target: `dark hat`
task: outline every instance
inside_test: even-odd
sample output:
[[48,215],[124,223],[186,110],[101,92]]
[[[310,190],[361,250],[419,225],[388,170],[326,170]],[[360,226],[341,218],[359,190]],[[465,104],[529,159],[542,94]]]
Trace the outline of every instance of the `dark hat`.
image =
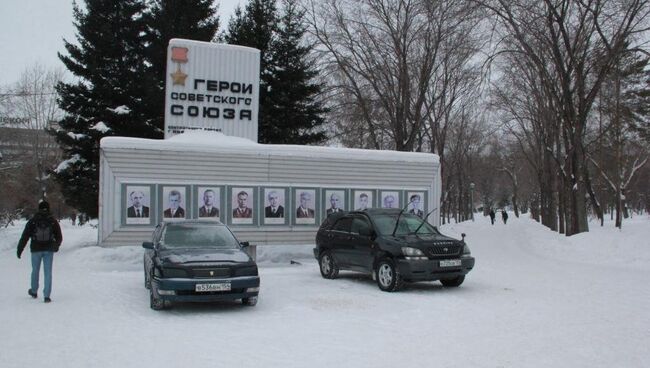
[[45,201],[41,201],[38,206],[38,209],[41,210],[49,210],[50,208],[50,207],[49,203]]

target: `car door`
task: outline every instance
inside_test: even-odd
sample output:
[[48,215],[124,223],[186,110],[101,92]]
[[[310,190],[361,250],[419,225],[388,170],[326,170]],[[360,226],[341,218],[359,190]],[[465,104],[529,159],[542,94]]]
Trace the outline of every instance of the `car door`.
[[[355,266],[367,271],[372,271],[372,266],[374,254],[373,242],[370,236],[366,235],[361,235],[362,233],[366,234],[370,234],[371,225],[365,217],[360,215],[354,215],[352,219],[350,234],[348,239],[350,248],[350,257],[354,265]],[[362,229],[366,229],[365,233]]]
[[339,266],[344,268],[350,265],[350,261],[351,245],[349,241],[350,233],[350,229],[352,222],[352,218],[349,216],[344,216],[336,221],[327,235],[331,251],[334,258]]

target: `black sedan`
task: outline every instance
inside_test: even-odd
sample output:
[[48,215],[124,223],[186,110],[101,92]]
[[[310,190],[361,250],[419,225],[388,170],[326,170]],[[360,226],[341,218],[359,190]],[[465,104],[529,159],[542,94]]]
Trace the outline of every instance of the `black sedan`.
[[329,279],[336,278],[340,269],[370,273],[377,282],[379,288],[384,291],[395,291],[400,289],[405,282],[440,280],[444,286],[453,287],[459,286],[464,282],[465,276],[474,266],[475,261],[464,240],[458,240],[442,235],[436,228],[417,216],[395,209],[369,209],[362,211],[355,211],[330,215],[323,223],[317,233],[314,254],[318,260],[322,276]]
[[248,246],[247,242],[239,243],[228,227],[218,222],[187,221],[185,222],[164,222],[158,225],[154,231],[152,242],[145,242],[141,245],[145,248],[144,261],[144,273],[145,287],[150,290],[150,305],[152,309],[159,310],[170,306],[173,301],[192,302],[205,302],[240,299],[246,305],[252,306],[257,303],[260,281],[257,265],[243,249]]

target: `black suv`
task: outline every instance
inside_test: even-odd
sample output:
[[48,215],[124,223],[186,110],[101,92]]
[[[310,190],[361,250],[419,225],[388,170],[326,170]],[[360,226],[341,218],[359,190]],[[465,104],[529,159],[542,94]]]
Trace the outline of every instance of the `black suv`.
[[165,309],[174,301],[196,301],[205,302],[223,300],[241,299],[244,305],[254,306],[257,302],[260,282],[257,265],[243,249],[248,246],[247,242],[239,243],[228,227],[218,222],[196,221],[172,222],[159,224],[154,231],[152,242],[144,242],[143,246],[146,250],[144,256],[144,283],[146,288],[150,290],[150,307],[155,310]]
[[336,278],[340,269],[371,273],[382,291],[395,291],[400,289],[405,282],[440,280],[443,285],[454,287],[461,285],[466,275],[474,266],[475,261],[464,240],[457,240],[443,235],[434,227],[421,218],[398,209],[367,209],[363,211],[341,212],[329,216],[322,224],[317,233],[314,254],[318,260],[322,277],[330,279]]

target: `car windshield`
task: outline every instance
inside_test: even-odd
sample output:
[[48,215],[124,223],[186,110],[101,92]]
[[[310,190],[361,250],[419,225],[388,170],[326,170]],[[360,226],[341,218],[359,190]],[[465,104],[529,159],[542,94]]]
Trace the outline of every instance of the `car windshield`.
[[239,244],[230,231],[224,225],[208,224],[200,224],[174,223],[167,225],[161,238],[161,243],[163,247],[168,248],[238,248]]
[[398,214],[382,215],[372,216],[378,232],[383,235],[391,235],[395,231],[395,235],[405,235],[414,234],[417,230],[417,234],[438,234],[437,229],[428,223],[423,221],[421,218],[411,214],[403,213],[399,218],[399,226],[398,224],[396,231],[395,228],[398,218]]

